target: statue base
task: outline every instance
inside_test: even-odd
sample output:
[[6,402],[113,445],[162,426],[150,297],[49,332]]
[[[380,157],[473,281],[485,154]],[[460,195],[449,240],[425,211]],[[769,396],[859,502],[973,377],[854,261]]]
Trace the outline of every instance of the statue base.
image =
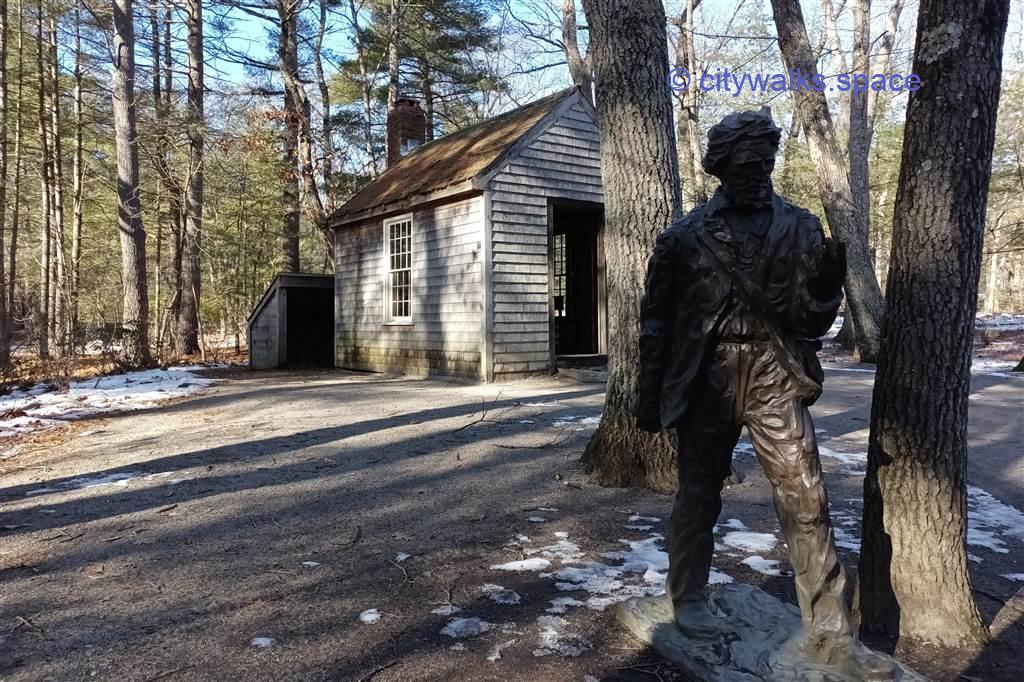
[[[715,591],[710,598],[712,609],[722,615],[723,630],[717,637],[691,639],[676,626],[670,601],[666,595],[625,601],[614,608],[617,617],[637,638],[650,644],[664,657],[676,665],[691,678],[711,682],[858,682],[827,667],[803,658],[793,644],[802,640],[802,624],[799,610],[750,585],[728,584]],[[902,672],[901,682],[927,682],[925,678],[895,661]]]

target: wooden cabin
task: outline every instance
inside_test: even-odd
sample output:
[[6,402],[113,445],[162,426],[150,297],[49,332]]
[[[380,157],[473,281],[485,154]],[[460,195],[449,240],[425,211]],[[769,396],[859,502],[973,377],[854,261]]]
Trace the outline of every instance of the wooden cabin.
[[582,362],[605,354],[606,316],[602,235],[603,213],[598,130],[593,107],[574,87],[424,144],[425,119],[416,103],[401,99],[389,115],[389,167],[336,211],[329,220],[335,239],[335,365],[345,368],[417,374],[447,374],[490,381],[555,370],[560,362]]

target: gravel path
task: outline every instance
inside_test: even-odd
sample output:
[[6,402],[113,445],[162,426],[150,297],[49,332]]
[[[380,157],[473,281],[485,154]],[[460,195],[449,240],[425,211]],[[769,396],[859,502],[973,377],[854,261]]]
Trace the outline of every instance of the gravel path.
[[[577,460],[603,404],[603,386],[549,378],[488,386],[436,380],[388,379],[355,372],[210,372],[220,380],[202,394],[149,410],[82,421],[64,430],[29,437],[5,463],[0,496],[0,680],[569,680],[673,680],[673,671],[623,633],[604,608],[615,601],[657,589],[665,558],[660,538],[671,500],[642,491],[602,489],[588,484]],[[720,579],[755,583],[778,596],[794,600],[785,554],[762,474],[748,448],[741,445],[735,462],[746,480],[727,491],[715,568]],[[856,521],[872,374],[830,370],[826,391],[816,410],[836,525],[846,532],[843,559],[856,563]],[[1024,380],[978,376],[972,406],[972,484],[1024,510],[1020,409]],[[989,544],[977,547],[976,582],[992,598],[981,606],[1004,632],[1019,632],[999,600],[1012,601],[1019,585],[1001,575],[1024,573],[1019,555],[1024,539],[997,518],[984,527]],[[971,662],[911,653],[911,661],[938,678]]]

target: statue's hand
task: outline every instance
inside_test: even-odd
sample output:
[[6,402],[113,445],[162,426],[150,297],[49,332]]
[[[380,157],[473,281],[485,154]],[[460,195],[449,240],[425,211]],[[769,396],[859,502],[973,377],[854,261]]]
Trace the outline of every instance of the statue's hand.
[[846,258],[846,243],[832,238],[826,238],[823,256],[823,267],[827,269],[837,269],[845,273],[847,261]]
[[827,237],[819,248],[817,263],[810,269],[808,286],[811,294],[820,299],[828,299],[837,294],[841,288],[845,279],[847,263],[846,258],[846,246],[843,242]]

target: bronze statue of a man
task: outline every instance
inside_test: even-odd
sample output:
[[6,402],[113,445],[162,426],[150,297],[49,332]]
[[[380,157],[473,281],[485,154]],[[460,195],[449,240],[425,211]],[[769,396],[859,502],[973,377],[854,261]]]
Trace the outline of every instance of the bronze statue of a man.
[[886,677],[890,664],[860,645],[854,636],[843,594],[846,576],[837,558],[813,425],[808,408],[819,396],[824,375],[816,353],[822,336],[833,323],[840,305],[846,265],[844,244],[825,237],[817,216],[775,195],[770,178],[781,134],[767,109],[728,115],[710,130],[703,168],[722,182],[713,197],[659,234],[649,265],[641,313],[639,397],[636,412],[641,429],[677,429],[679,485],[670,522],[668,591],[678,627],[691,637],[713,636],[721,628],[708,603],[707,584],[714,546],[713,529],[722,507],[721,492],[741,430],[745,426],[773,492],[774,503],[791,557],[805,634],[804,654],[860,678]]

